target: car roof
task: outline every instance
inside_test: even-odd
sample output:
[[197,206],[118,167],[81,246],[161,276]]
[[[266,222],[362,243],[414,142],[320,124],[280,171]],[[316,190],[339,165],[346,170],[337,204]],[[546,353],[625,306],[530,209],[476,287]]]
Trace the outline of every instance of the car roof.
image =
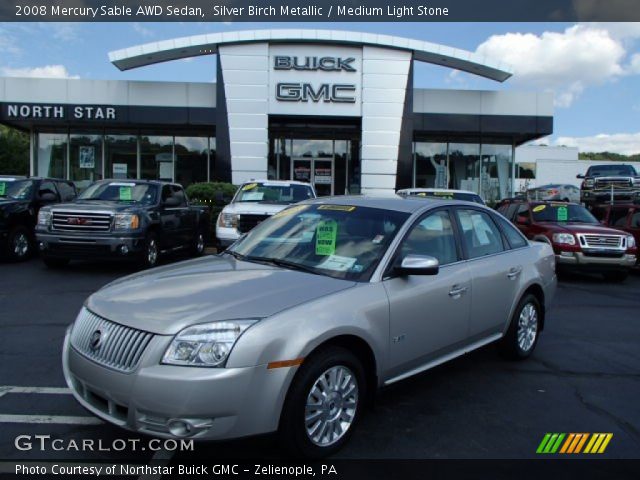
[[477,203],[458,200],[445,200],[424,198],[406,197],[398,195],[386,196],[374,195],[351,195],[345,196],[321,197],[304,201],[305,204],[318,204],[341,205],[376,208],[409,213],[427,209],[433,206],[442,206],[447,204],[464,205],[472,205],[478,207],[483,207]]
[[405,192],[416,192],[421,193],[419,192],[432,193],[461,193],[474,195],[479,196],[476,192],[466,190],[456,189],[432,188],[408,188],[406,189],[401,189],[396,193]]
[[241,185],[249,184],[254,183],[267,183],[275,185],[282,185],[284,186],[293,184],[298,185],[307,186],[311,186],[310,183],[293,180],[280,180],[258,179],[253,179],[244,182],[243,181]]
[[120,179],[106,178],[108,179],[99,180],[93,183],[124,183],[122,182],[128,183],[145,184],[158,185],[162,186],[163,185],[172,185],[181,186],[180,184],[173,182],[157,180],[143,179]]

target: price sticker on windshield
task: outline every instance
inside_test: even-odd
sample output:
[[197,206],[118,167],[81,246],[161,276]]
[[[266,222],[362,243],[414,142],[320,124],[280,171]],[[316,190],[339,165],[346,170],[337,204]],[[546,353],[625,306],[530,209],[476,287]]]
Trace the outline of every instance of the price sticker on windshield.
[[249,183],[251,184],[246,184],[246,185],[242,187],[242,191],[248,191],[253,189],[257,187],[257,183]]
[[355,206],[337,205],[332,204],[328,204],[326,205],[322,205],[318,207],[318,210],[323,210],[342,211],[351,212],[355,210],[356,208]]
[[6,189],[6,183],[4,182],[0,182],[0,196],[1,196],[5,195]]
[[536,213],[540,212],[546,209],[546,205],[542,204],[543,205],[539,205],[533,208],[533,212]]
[[557,208],[557,220],[561,222],[565,222],[568,221],[568,210],[566,206],[562,206]]
[[131,201],[132,199],[132,188],[128,186],[121,186],[119,189],[119,200],[124,201]]
[[337,231],[337,222],[333,220],[329,220],[327,221],[323,221],[318,224],[316,231],[316,242],[315,251],[316,255],[327,256],[335,254]]

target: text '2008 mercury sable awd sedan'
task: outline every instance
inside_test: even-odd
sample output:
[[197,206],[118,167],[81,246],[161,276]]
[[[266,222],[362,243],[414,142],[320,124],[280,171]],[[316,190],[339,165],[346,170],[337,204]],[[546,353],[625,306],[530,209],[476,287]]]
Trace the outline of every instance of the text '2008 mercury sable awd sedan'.
[[224,439],[278,431],[285,447],[298,454],[315,457],[333,453],[348,440],[370,394],[380,387],[401,380],[496,340],[503,352],[514,359],[530,356],[544,326],[545,311],[556,290],[554,254],[549,244],[530,243],[505,218],[485,207],[467,202],[392,198],[338,197],[308,201],[288,208],[260,224],[224,254],[158,268],[115,281],[89,297],[66,336],[63,357],[65,377],[77,400],[95,415],[125,428],[161,437]]

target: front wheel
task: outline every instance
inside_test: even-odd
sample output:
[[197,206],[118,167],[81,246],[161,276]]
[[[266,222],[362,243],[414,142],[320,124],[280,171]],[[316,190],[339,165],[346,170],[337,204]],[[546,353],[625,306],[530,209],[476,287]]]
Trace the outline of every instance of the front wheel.
[[541,307],[537,298],[532,294],[527,294],[520,301],[515,311],[506,334],[500,341],[499,346],[501,353],[508,358],[516,360],[524,359],[531,355],[537,344],[540,329],[541,315]]
[[142,268],[152,268],[157,265],[160,253],[157,236],[155,232],[151,232],[147,234],[144,245],[144,249],[142,253],[142,257],[140,261]]
[[349,439],[361,413],[365,391],[364,371],[360,360],[348,350],[338,347],[330,347],[319,352],[306,359],[297,373],[290,388],[283,410],[279,430],[282,445],[292,455],[309,458],[321,458],[337,452]]
[[203,228],[199,228],[196,233],[195,238],[194,236],[193,243],[191,248],[191,252],[193,256],[198,257],[203,255],[205,250],[205,236]]

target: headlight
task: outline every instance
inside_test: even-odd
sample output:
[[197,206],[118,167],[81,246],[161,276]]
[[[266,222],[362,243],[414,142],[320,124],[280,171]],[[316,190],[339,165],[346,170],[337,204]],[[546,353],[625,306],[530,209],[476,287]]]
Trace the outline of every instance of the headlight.
[[596,182],[592,179],[587,179],[589,180],[585,180],[584,185],[586,187],[593,187],[595,183]]
[[133,230],[138,228],[140,224],[139,220],[139,216],[134,214],[116,214],[114,218],[114,230]]
[[567,245],[576,245],[576,241],[574,235],[566,233],[555,233],[557,234],[553,234],[552,238],[554,243],[558,244]]
[[636,247],[636,245],[635,238],[632,236],[627,236],[626,239],[626,244],[628,249],[631,249]]
[[41,226],[49,226],[51,222],[52,215],[51,211],[41,209],[38,213],[38,217],[37,224]]
[[226,213],[222,212],[219,216],[218,221],[218,226],[226,228],[237,228],[239,216],[238,214],[234,214]]
[[223,365],[237,340],[245,330],[258,321],[256,318],[252,320],[237,320],[216,322],[192,326],[181,331],[173,340],[163,357],[162,363],[186,366],[211,367],[219,367]]

